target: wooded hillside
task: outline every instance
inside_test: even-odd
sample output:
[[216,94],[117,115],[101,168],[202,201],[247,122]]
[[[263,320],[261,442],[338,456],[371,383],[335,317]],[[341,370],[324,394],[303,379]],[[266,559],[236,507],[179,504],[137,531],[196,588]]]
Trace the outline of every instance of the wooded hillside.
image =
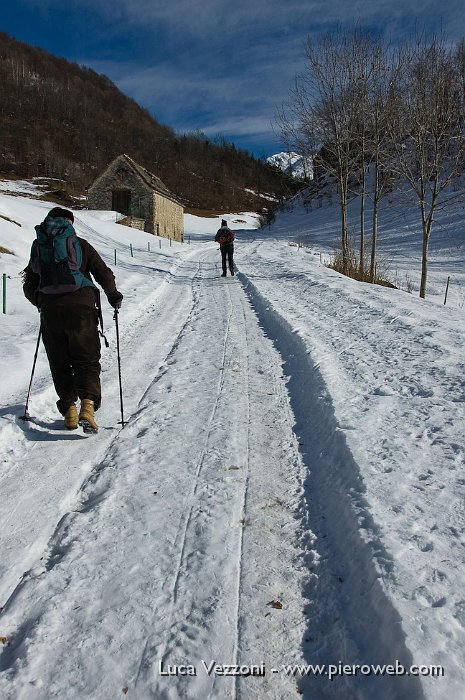
[[133,100],[127,97],[105,76],[0,33],[0,116],[1,122],[0,173],[28,178],[39,176],[58,178],[66,181],[75,192],[84,193],[85,189],[114,157],[124,152],[159,177],[188,207],[223,211],[261,208],[267,201],[245,190],[273,195],[280,198],[292,195],[300,185],[277,169],[228,143],[214,144],[201,135],[177,136],[172,129],[159,123]]

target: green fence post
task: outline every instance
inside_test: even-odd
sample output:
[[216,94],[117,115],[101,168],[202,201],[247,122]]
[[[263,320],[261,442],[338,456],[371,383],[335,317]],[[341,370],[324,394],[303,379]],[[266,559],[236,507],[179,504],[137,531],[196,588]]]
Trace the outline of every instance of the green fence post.
[[6,287],[7,283],[6,280],[7,278],[6,273],[3,273],[3,298],[3,313],[6,314]]

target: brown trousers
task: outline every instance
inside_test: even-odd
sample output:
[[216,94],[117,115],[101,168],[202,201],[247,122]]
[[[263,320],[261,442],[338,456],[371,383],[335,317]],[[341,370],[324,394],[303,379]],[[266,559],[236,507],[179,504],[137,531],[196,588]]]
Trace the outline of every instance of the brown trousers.
[[72,309],[48,306],[41,314],[43,339],[55,388],[59,398],[56,405],[63,416],[69,406],[78,399],[93,399],[96,411],[101,405],[100,362],[100,340],[98,332],[98,318],[96,309],[86,305],[78,305]]

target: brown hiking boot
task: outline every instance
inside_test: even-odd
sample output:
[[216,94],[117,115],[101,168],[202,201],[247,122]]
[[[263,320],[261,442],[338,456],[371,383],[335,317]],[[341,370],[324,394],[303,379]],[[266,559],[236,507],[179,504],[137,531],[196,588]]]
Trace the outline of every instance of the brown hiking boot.
[[64,419],[65,427],[70,430],[77,429],[78,425],[78,414],[77,409],[75,404],[73,402],[68,408],[64,415]]
[[94,401],[89,399],[83,399],[81,402],[81,406],[79,414],[79,425],[83,428],[84,432],[93,433],[98,433],[98,426],[95,421],[94,416]]

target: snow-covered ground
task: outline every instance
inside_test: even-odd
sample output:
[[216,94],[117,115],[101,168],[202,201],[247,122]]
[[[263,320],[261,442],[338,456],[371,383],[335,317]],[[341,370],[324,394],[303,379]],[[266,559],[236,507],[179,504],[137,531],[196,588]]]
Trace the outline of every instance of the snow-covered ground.
[[[226,215],[236,233],[236,278],[221,279],[219,253],[212,239],[220,220],[185,216],[186,242],[181,246],[114,223],[114,213],[77,211],[75,225],[114,270],[125,300],[119,318],[125,421],[122,430],[115,334],[111,307],[103,308],[110,348],[102,350],[103,401],[97,437],[63,430],[43,348],[39,351],[29,408],[33,421],[21,421],[38,332],[38,312],[22,297],[20,271],[26,264],[35,229],[52,204],[27,198],[27,182],[14,194],[0,194],[0,245],[15,254],[0,255],[0,274],[7,274],[6,314],[1,314],[0,459],[0,694],[10,700],[149,698],[274,698],[365,699],[457,699],[463,696],[465,652],[465,515],[464,242],[461,204],[440,215],[433,235],[429,297],[426,302],[405,291],[369,286],[342,277],[322,264],[337,245],[337,209],[326,204],[307,213],[300,203],[279,215],[271,229],[257,231],[254,214]],[[420,247],[417,214],[395,198],[384,201],[380,253],[396,279],[417,285]],[[231,675],[227,665],[242,665],[241,675]],[[451,276],[447,306],[443,302],[447,277]]]

